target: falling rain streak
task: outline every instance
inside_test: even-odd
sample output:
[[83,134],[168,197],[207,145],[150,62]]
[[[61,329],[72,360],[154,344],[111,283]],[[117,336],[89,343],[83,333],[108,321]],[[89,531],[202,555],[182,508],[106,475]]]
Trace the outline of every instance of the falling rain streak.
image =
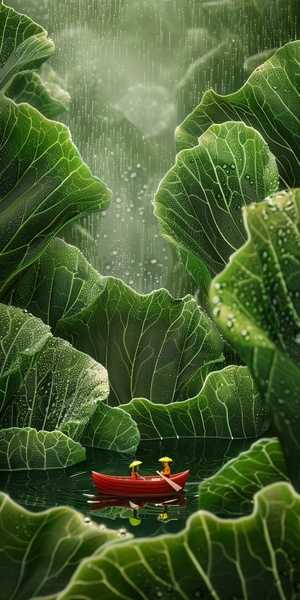
[[[8,0],[6,4],[28,15],[46,28],[57,47],[51,65],[62,79],[71,97],[69,111],[60,117],[69,127],[74,141],[92,172],[103,180],[112,191],[112,201],[106,213],[96,213],[65,229],[63,233],[65,240],[79,247],[93,266],[103,274],[120,278],[139,292],[149,292],[163,286],[176,296],[189,291],[173,251],[160,234],[152,203],[158,184],[175,160],[174,129],[196,107],[205,91],[212,88],[222,95],[232,92],[242,86],[252,69],[266,59],[269,51],[295,38],[296,26],[288,8],[281,0],[263,3],[263,8],[258,10],[255,3],[241,0],[239,12],[234,2],[231,9],[228,3],[192,0],[104,0],[68,0],[64,3],[57,0],[41,0],[37,3],[27,0]],[[277,14],[276,29],[272,27],[271,11]]]

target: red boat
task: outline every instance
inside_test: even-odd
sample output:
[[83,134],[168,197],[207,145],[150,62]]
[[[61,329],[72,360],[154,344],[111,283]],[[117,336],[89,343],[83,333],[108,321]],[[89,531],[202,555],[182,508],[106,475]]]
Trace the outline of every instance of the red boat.
[[130,475],[126,476],[115,476],[103,474],[92,471],[92,478],[97,489],[103,496],[103,494],[134,498],[143,496],[152,497],[162,497],[174,496],[174,493],[182,491],[189,475],[189,470],[171,475],[167,478],[163,478],[159,475],[155,476],[147,476],[137,479],[132,479]]

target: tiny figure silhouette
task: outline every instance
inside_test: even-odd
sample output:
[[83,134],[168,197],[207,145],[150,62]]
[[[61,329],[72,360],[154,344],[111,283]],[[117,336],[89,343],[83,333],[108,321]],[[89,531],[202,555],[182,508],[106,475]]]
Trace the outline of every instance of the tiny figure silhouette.
[[138,513],[136,508],[134,508],[133,511],[133,515],[129,518],[129,522],[132,526],[136,526],[140,524],[141,523],[141,519],[139,518]]
[[166,456],[159,459],[159,462],[163,462],[164,467],[162,471],[161,470],[161,474],[167,477],[169,477],[171,473],[170,464],[168,463],[172,462],[172,458]]
[[142,464],[142,461],[134,460],[129,466],[129,468],[132,468],[131,477],[133,479],[143,479],[143,478],[139,473],[139,465]]
[[168,511],[166,510],[164,510],[164,512],[159,514],[157,517],[157,520],[162,522],[166,522],[170,520],[170,515]]

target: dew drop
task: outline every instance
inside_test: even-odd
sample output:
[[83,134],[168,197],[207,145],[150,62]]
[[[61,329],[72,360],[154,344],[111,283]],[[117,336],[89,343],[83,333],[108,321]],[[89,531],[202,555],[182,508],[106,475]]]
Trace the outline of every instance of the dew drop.
[[127,530],[124,528],[120,528],[118,531],[118,537],[125,537],[127,534]]

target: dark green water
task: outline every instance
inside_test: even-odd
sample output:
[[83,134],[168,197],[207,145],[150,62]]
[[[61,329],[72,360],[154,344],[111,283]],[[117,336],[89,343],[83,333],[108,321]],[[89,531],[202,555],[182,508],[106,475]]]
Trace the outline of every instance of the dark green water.
[[137,536],[155,536],[164,533],[175,533],[183,529],[187,518],[198,509],[201,481],[210,476],[229,460],[250,446],[253,440],[184,440],[142,443],[139,447],[136,456],[142,463],[140,470],[141,474],[153,474],[161,466],[157,459],[166,454],[173,458],[172,468],[174,472],[190,468],[190,475],[179,505],[177,501],[167,502],[168,519],[162,523],[160,515],[165,511],[161,504],[149,503],[136,511],[140,524],[133,527],[129,520],[133,515],[133,509],[120,506],[98,508],[97,495],[90,472],[94,470],[110,474],[129,474],[129,464],[133,458],[107,451],[87,449],[87,457],[85,461],[66,470],[2,472],[0,476],[0,490],[9,494],[12,499],[29,510],[35,512],[59,505],[66,505],[79,511],[89,518],[112,529],[126,530]]

